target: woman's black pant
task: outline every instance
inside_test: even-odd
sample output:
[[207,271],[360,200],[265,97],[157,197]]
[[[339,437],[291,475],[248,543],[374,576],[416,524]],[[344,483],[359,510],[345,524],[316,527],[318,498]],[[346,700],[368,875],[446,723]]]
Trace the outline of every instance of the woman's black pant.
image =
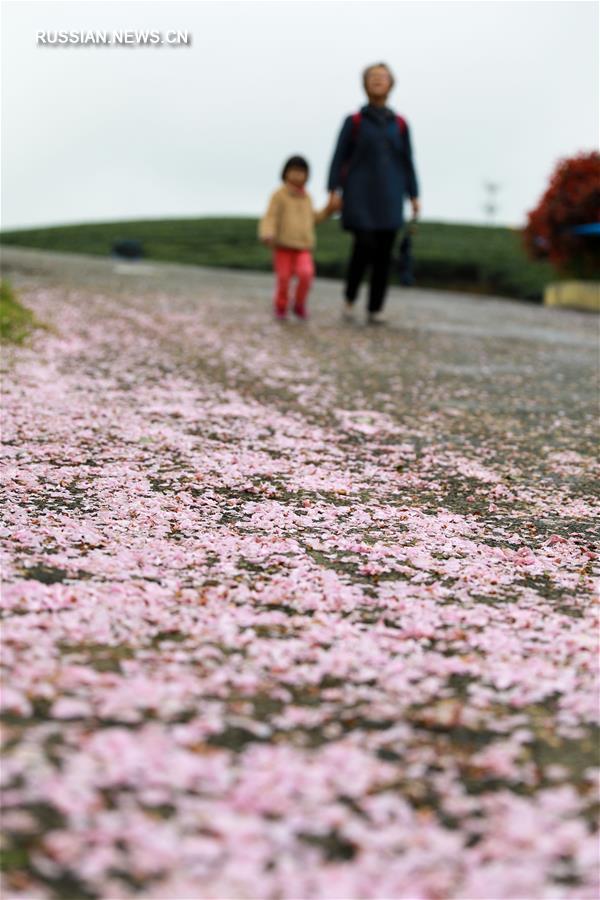
[[370,313],[379,312],[383,307],[389,279],[392,252],[397,230],[387,230],[353,231],[354,237],[354,243],[347,273],[345,295],[348,302],[354,302],[367,267],[371,267],[368,309]]

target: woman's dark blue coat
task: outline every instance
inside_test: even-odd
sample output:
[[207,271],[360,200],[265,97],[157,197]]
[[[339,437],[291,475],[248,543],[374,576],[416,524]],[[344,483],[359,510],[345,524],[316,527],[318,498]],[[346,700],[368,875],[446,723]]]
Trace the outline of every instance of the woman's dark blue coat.
[[328,191],[343,190],[342,224],[346,230],[365,230],[396,229],[402,227],[404,220],[404,205],[406,197],[414,198],[419,195],[408,127],[401,131],[395,112],[386,107],[378,108],[369,104],[362,107],[359,128],[355,127],[352,116],[345,117],[330,168],[328,183]]

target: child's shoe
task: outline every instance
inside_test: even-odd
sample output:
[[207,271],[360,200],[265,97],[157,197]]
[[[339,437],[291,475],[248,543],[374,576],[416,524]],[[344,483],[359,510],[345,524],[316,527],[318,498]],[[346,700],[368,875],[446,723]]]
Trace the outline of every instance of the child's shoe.
[[305,308],[299,307],[294,307],[294,314],[298,319],[303,320],[308,320],[308,314]]
[[287,319],[287,315],[284,311],[276,310],[274,314],[275,319],[278,321],[286,321]]

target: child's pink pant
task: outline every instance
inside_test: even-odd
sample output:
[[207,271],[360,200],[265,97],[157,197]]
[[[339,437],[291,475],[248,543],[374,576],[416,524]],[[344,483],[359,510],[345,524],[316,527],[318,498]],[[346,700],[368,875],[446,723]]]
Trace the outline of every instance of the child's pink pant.
[[306,301],[314,275],[314,264],[311,251],[280,247],[276,247],[274,251],[274,266],[276,277],[276,290],[274,300],[275,311],[277,315],[284,316],[287,312],[289,297],[290,282],[294,275],[297,279],[294,297],[294,312],[298,315],[306,315]]

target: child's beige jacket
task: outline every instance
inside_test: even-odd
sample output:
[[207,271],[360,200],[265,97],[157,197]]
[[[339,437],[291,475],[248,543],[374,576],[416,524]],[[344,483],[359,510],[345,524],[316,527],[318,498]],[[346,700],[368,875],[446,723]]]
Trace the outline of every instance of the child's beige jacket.
[[273,238],[275,245],[295,249],[312,249],[315,244],[315,224],[327,218],[327,213],[323,211],[319,212],[315,211],[309,194],[304,191],[298,192],[284,185],[272,194],[267,211],[260,221],[258,232],[260,239]]

